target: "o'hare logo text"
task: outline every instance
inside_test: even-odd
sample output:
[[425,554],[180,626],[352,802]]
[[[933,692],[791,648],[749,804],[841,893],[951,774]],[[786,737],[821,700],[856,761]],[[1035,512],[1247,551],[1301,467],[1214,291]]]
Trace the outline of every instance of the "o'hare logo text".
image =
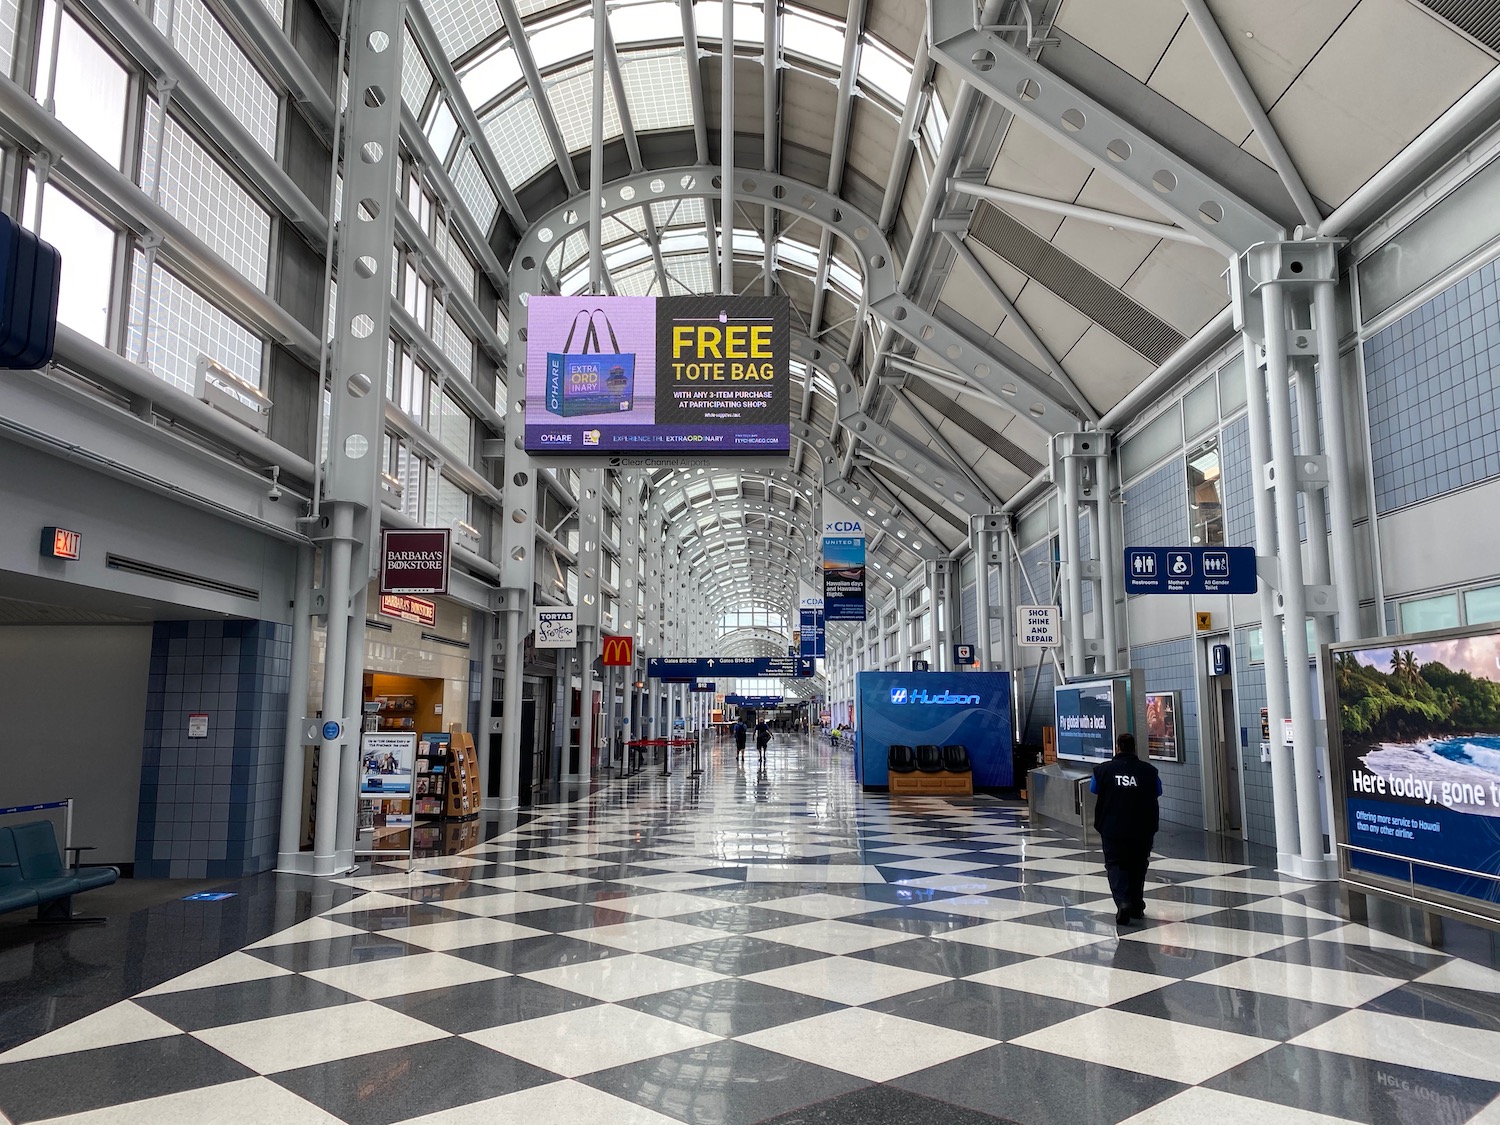
[[956,694],[946,690],[938,693],[931,693],[924,689],[910,690],[902,688],[892,688],[891,697],[891,704],[942,705],[960,705],[971,706],[980,704],[980,696],[976,694]]

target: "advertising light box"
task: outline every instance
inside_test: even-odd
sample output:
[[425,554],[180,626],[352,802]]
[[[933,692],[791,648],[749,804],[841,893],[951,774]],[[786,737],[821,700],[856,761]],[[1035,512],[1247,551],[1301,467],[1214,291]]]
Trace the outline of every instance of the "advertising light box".
[[1489,628],[1373,640],[1328,649],[1323,669],[1330,711],[1338,720],[1329,724],[1340,842],[1341,873],[1348,881],[1496,920],[1500,901],[1500,630]]
[[1006,672],[928,673],[909,672],[859,672],[856,677],[856,779],[865,787],[881,787],[889,785],[888,761],[891,746],[962,746],[968,751],[975,789],[1008,788],[1014,784],[1012,760],[1013,740],[1011,675]]
[[526,374],[525,448],[529,453],[597,453],[786,454],[790,449],[790,305],[781,297],[671,297],[535,296],[528,303]]
[[1137,669],[1116,676],[1061,685],[1054,689],[1056,751],[1058,759],[1080,762],[1090,765],[1109,760],[1113,755],[1116,735],[1129,731],[1139,737],[1146,728],[1146,694],[1143,689],[1143,674]]

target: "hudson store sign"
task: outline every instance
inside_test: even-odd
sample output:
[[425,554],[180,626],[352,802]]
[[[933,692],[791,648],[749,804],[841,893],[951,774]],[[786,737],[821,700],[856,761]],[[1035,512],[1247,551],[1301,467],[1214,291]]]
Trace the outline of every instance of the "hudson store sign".
[[395,594],[447,594],[451,532],[447,529],[383,529],[381,543],[380,593],[384,595]]

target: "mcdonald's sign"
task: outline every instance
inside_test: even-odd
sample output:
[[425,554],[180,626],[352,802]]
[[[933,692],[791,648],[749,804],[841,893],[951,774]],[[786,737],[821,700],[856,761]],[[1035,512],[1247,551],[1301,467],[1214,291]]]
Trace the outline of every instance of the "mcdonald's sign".
[[606,667],[629,667],[633,662],[633,650],[634,638],[630,636],[606,635],[602,639],[601,664]]

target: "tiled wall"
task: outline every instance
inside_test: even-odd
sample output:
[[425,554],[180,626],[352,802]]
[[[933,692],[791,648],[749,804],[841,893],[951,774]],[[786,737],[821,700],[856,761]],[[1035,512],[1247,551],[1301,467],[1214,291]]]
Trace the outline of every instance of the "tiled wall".
[[1162,779],[1161,818],[1165,821],[1200,829],[1204,827],[1202,787],[1202,762],[1199,741],[1199,706],[1192,638],[1182,638],[1149,645],[1133,646],[1130,652],[1131,667],[1143,669],[1147,691],[1174,691],[1180,693],[1182,713],[1178,718],[1179,737],[1183,745],[1183,762],[1156,761]]
[[959,610],[958,619],[960,643],[976,643],[978,639],[978,619],[977,584],[969,584],[961,588],[959,595]]
[[[276,858],[290,657],[290,626],[260,621],[198,620],[155,623],[152,637],[138,817],[135,872],[138,877],[200,878],[252,874],[271,868]],[[188,738],[190,714],[208,714],[208,737]]]
[[1252,629],[1242,628],[1235,631],[1235,680],[1239,722],[1248,744],[1241,748],[1241,773],[1245,809],[1244,828],[1246,839],[1253,843],[1275,846],[1274,808],[1270,765],[1260,761],[1260,710],[1267,705],[1265,669],[1263,664],[1251,665],[1248,639]]
[[1243,415],[1223,428],[1220,453],[1223,470],[1221,491],[1225,515],[1226,544],[1230,546],[1255,546],[1254,507],[1252,465],[1247,416]]
[[[1080,558],[1089,559],[1092,550],[1091,529],[1091,522],[1086,512],[1080,512],[1078,520],[1080,545]],[[1094,587],[1092,583],[1085,581],[1082,590],[1082,602],[1081,607],[1083,614],[1092,613],[1094,606]]]
[[1370,338],[1364,345],[1370,430],[1377,511],[1382,514],[1500,474],[1500,433],[1494,423],[1497,407],[1496,381],[1500,366],[1500,288],[1497,284],[1497,263],[1488,264]]
[[1186,475],[1185,461],[1179,457],[1122,491],[1124,546],[1177,546],[1188,542]]

